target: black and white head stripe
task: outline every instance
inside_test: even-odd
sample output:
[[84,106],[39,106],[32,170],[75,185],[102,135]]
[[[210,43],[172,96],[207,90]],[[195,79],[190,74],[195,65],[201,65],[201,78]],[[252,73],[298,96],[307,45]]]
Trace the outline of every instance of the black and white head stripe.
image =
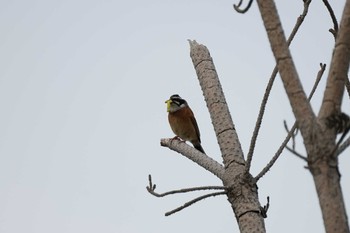
[[175,94],[171,96],[170,99],[171,101],[172,99],[172,102],[179,106],[183,105],[183,104],[187,105],[187,104],[186,100],[182,99],[178,94]]

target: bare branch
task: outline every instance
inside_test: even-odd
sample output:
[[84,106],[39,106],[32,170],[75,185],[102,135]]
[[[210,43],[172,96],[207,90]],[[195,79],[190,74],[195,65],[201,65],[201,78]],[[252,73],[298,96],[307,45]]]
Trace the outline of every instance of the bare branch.
[[304,138],[309,138],[311,133],[309,127],[314,123],[316,118],[310,104],[307,100],[307,97],[304,91],[297,72],[288,47],[275,4],[273,0],[257,0],[259,8],[268,36],[276,62],[278,66],[279,72],[295,117],[298,123],[298,126]]
[[243,2],[243,0],[240,0],[238,4],[236,5],[235,3],[234,6],[239,8],[239,6],[240,8]]
[[307,158],[299,153],[294,149],[291,148],[287,146],[285,148],[293,154],[299,158],[305,161],[306,162],[308,162]]
[[257,138],[261,125],[266,106],[268,99],[270,93],[278,70],[276,65],[275,67],[267,85],[262,102],[260,108],[259,112],[258,117],[251,140],[246,163],[245,170],[245,174],[246,176],[249,172],[252,160],[256,142]]
[[[260,129],[267,102],[276,76],[278,72],[278,69],[277,64],[274,68],[265,91],[264,95],[260,108],[258,116],[254,130],[253,135],[251,139],[249,150],[247,157],[246,165],[245,170],[245,175],[247,175],[250,169],[252,159],[258,134]],[[288,46],[290,45],[295,36],[297,32],[304,20],[308,12],[308,9],[311,2],[311,0],[308,0],[304,2],[304,8],[302,14],[298,17],[295,25],[287,41]]]
[[333,35],[335,39],[336,39],[338,31],[338,23],[335,15],[333,10],[328,1],[329,0],[323,0],[323,2],[327,9],[330,15],[333,22],[333,26],[334,25],[332,29],[329,29],[329,30]]
[[199,165],[205,169],[209,171],[218,177],[218,178],[223,179],[224,173],[225,171],[223,166],[219,163],[213,159],[206,155],[200,152],[196,149],[181,141],[176,139],[172,139],[168,138],[170,139],[161,139],[161,146],[164,146],[181,154]]
[[[254,178],[256,183],[263,175],[265,175],[266,173],[273,165],[279,157],[283,151],[291,137],[293,137],[294,133],[294,132],[297,128],[297,122],[295,122],[293,126],[289,132],[287,136],[273,157],[270,161],[260,173]],[[310,101],[312,98],[322,77],[322,75],[326,66],[324,64],[320,64],[321,68],[317,75],[314,85],[308,97],[308,101]]]
[[338,150],[337,150],[336,154],[339,155],[346,149],[349,147],[350,143],[350,137],[348,137],[344,142],[344,143],[340,145]]
[[188,188],[184,189],[174,190],[162,193],[159,193],[155,192],[156,185],[152,183],[152,178],[150,174],[149,177],[149,186],[146,187],[149,193],[157,197],[163,197],[168,195],[180,193],[184,193],[196,191],[211,190],[217,190],[219,189],[224,190],[227,189],[223,186],[207,186]]
[[286,146],[288,142],[294,133],[294,131],[297,127],[297,125],[295,122],[294,124],[287,136],[275,154],[268,164],[264,167],[262,171],[254,178],[256,182],[264,175],[268,172],[273,165],[279,157],[283,151],[283,150]]
[[260,211],[261,215],[265,218],[267,218],[267,212],[269,208],[270,204],[270,199],[268,195],[267,198],[267,204],[262,207],[260,207]]
[[236,5],[234,4],[233,6],[235,10],[239,13],[243,13],[242,14],[247,12],[250,8],[252,4],[253,0],[249,0],[248,5],[245,7],[247,8],[241,9],[240,8],[242,4],[243,0],[239,0],[241,1]]
[[290,45],[296,34],[303,22],[308,12],[309,7],[312,0],[305,0],[304,2],[304,6],[302,14],[299,16],[295,25],[287,41],[288,46]]
[[349,70],[350,54],[350,1],[346,0],[342,18],[336,40],[331,62],[322,104],[318,115],[320,119],[325,119],[329,116],[341,112],[341,106],[344,92],[345,82]]
[[350,100],[350,82],[348,77],[347,75],[345,82],[346,89],[348,94]]
[[[296,143],[295,142],[295,138],[298,133],[298,127],[293,134],[291,140],[292,138],[292,150],[295,150]],[[290,131],[288,126],[286,120],[283,121],[284,127],[287,133],[289,133],[289,131]]]
[[341,137],[338,142],[337,142],[333,152],[331,153],[334,154],[339,155],[338,153],[338,149],[343,140],[348,133],[350,129],[349,127],[341,136]]
[[[225,169],[224,176],[222,180],[225,187],[231,188],[227,194],[227,198],[231,205],[232,209],[236,216],[241,216],[237,221],[241,232],[265,232],[264,220],[260,214],[260,206],[256,185],[252,182],[252,178],[244,177],[245,162],[241,145],[230,114],[229,110],[212,58],[206,46],[199,44],[195,41],[189,41],[191,49],[191,56],[197,75],[210,115],[222,156]],[[250,210],[256,210],[258,212],[240,215]],[[243,196],[241,190],[245,190]]]
[[243,167],[245,164],[243,154],[236,130],[231,117],[226,101],[212,58],[206,46],[199,44],[195,41],[189,40],[191,53],[190,53],[197,75],[211,118],[221,152],[225,168],[232,164],[236,164]]
[[308,98],[308,101],[310,101],[314,94],[322,77],[326,68],[326,64],[320,63],[320,68],[321,68],[318,73],[316,79],[315,83],[312,90],[311,90],[310,94]]
[[[156,185],[152,183],[152,179],[151,175],[148,176],[149,180],[149,186],[146,187],[149,193],[157,197],[163,197],[168,195],[180,193],[184,193],[196,191],[221,189],[226,190],[226,188],[222,186],[206,186],[183,189],[175,190],[163,193],[159,193],[155,192]],[[182,210],[183,209],[199,201],[212,196],[227,194],[227,191],[219,191],[221,192],[216,192],[204,195],[194,199],[175,209],[166,213],[165,212],[165,216],[168,216]]]
[[222,195],[226,194],[226,191],[222,192],[217,192],[204,195],[194,199],[175,209],[166,213],[165,212],[165,216],[168,216],[180,211],[185,208],[188,207],[193,204],[206,198],[210,197],[219,196],[217,195]]

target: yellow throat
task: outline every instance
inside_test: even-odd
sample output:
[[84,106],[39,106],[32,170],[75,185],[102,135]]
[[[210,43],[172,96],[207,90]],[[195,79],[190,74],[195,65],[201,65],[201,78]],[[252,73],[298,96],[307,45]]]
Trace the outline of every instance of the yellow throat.
[[164,102],[167,104],[167,112],[171,111],[170,110],[170,106],[172,102],[172,100],[170,99]]

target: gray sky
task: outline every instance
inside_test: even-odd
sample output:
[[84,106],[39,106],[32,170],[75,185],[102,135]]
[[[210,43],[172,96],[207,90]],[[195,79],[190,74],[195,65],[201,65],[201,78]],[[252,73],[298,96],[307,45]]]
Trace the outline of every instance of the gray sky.
[[[195,113],[202,135],[202,144],[208,155],[221,162],[220,153],[190,57],[187,39],[194,39],[208,46],[217,68],[243,149],[247,152],[258,109],[267,81],[274,66],[274,61],[255,2],[246,16],[233,12],[232,1],[186,0],[173,1],[161,0],[142,1],[76,0],[44,1],[2,0],[0,4],[0,108],[0,233],[46,233],[107,232],[126,233],[183,232],[215,232],[219,233],[238,232],[234,216],[225,197],[210,198],[167,218],[163,214],[200,194],[186,194],[158,199],[146,193],[147,175],[152,174],[159,192],[201,185],[221,185],[219,180],[201,168],[174,152],[159,146],[160,138],[173,136],[167,121],[165,101],[170,95],[177,93],[187,100]],[[267,232],[323,232],[322,220],[312,178],[301,160],[286,151],[268,174],[259,183],[260,203],[265,204],[267,195],[272,199],[266,222]],[[307,18],[292,46],[292,53],[306,92],[310,91],[321,62],[329,64],[334,40],[328,29],[333,25],[324,6],[318,1],[313,1]],[[281,83],[277,78],[267,109],[252,166],[252,174],[257,174],[273,155],[286,135],[282,123],[285,118],[291,126],[294,118]],[[285,31],[289,33],[302,9],[302,3],[278,1],[278,6]],[[350,158],[348,149],[340,158],[343,191],[349,215],[350,173]],[[318,112],[324,88],[324,78],[312,102],[314,111]],[[335,13],[339,19],[345,1],[332,1]],[[300,152],[305,153],[300,139],[297,145]],[[347,98],[343,106],[350,106]]]

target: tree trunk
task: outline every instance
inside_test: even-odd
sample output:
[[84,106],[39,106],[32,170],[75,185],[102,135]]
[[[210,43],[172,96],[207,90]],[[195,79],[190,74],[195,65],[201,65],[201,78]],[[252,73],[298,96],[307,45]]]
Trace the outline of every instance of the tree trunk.
[[241,147],[225,98],[212,58],[207,48],[203,45],[198,44],[196,41],[190,41],[191,53],[191,57],[205,98],[222,156],[225,169],[224,176],[222,180],[225,187],[228,188],[227,196],[232,208],[239,226],[241,233],[266,233],[263,215],[261,213],[260,205],[258,197],[257,187],[253,179],[250,174],[245,175],[244,171],[246,166]]
[[322,212],[325,228],[327,233],[350,233],[340,182],[340,174],[338,168],[338,160],[337,156],[334,152],[336,136],[336,129],[327,127],[327,120],[330,116],[339,114],[341,111],[341,105],[344,91],[345,81],[349,69],[350,53],[350,0],[346,1],[341,23],[337,36],[330,69],[322,105],[318,116],[316,117],[306,97],[291,57],[283,31],[276,7],[273,0],[259,0],[257,1],[279,71],[295,117],[303,138],[305,147],[308,155],[308,164],[314,180]]
[[310,170],[313,176],[320,205],[322,212],[323,219],[326,230],[327,233],[349,233],[349,227],[340,183],[340,176],[337,163],[337,158],[335,158],[331,161],[320,160],[310,165]]

